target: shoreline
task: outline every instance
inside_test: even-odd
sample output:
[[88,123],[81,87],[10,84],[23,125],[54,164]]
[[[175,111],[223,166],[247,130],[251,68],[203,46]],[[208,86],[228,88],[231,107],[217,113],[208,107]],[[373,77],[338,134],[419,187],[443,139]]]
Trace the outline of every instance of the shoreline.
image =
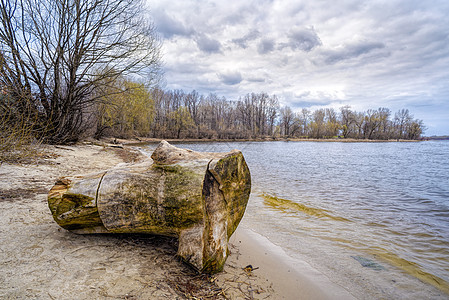
[[139,137],[126,139],[110,137],[108,138],[102,138],[100,143],[103,143],[109,145],[136,146],[144,144],[158,143],[164,140],[170,143],[200,143],[223,142],[276,142],[280,141],[287,142],[320,142],[359,143],[408,143],[423,142],[430,141],[426,139],[414,140],[408,140],[402,139],[398,140],[394,139],[384,140],[355,139],[351,138],[332,138],[326,139],[304,138],[271,138],[237,139],[199,139],[185,138],[181,139],[161,138],[153,138]]
[[[230,239],[230,253],[223,272],[211,276],[199,275],[176,258],[176,239],[155,236],[131,235],[77,235],[61,228],[55,223],[48,208],[47,193],[58,177],[93,173],[125,163],[141,161],[143,155],[129,147],[123,149],[97,145],[88,142],[72,146],[44,146],[43,152],[50,154],[31,163],[19,164],[4,163],[0,165],[0,202],[2,206],[0,213],[0,260],[2,267],[0,277],[0,298],[12,299],[17,298],[63,299],[74,298],[92,299],[105,298],[164,299],[195,297],[221,299],[311,299],[335,299],[328,291],[338,291],[343,295],[349,295],[344,289],[333,284],[317,271],[305,263],[290,259],[281,248],[271,243],[265,238],[240,226]],[[255,269],[249,272],[244,269],[250,263]],[[342,295],[341,299],[349,299]]]

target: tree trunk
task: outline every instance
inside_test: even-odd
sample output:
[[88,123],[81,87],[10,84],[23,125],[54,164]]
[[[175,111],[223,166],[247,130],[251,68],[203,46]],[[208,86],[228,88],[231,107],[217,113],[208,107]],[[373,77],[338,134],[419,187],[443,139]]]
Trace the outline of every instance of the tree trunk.
[[65,229],[78,233],[141,233],[174,236],[179,238],[178,254],[183,260],[202,272],[215,273],[222,270],[228,253],[227,244],[230,237],[237,227],[245,211],[251,188],[250,172],[240,151],[234,150],[228,153],[202,153],[176,148],[163,140],[152,155],[153,162],[149,160],[142,163],[113,169],[101,173],[80,177],[60,178],[49,192],[48,202],[55,221]]

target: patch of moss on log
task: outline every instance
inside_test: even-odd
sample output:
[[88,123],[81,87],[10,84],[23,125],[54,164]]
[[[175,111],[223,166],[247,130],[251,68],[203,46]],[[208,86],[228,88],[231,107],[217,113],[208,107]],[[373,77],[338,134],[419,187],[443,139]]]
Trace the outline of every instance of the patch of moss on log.
[[[100,215],[106,227],[112,232],[121,232],[127,228],[131,232],[159,234],[168,232],[173,235],[202,221],[203,217],[203,208],[201,192],[201,186],[202,176],[185,167],[174,165],[153,165],[147,171],[140,174],[131,174],[119,185],[114,187],[117,180],[115,174],[106,174],[100,187],[99,204],[101,211]],[[112,194],[107,190],[113,190]]]
[[215,253],[206,260],[203,263],[203,268],[201,272],[209,274],[215,274],[223,271],[228,254],[229,256],[229,251],[227,248],[225,251],[225,256],[220,253]]

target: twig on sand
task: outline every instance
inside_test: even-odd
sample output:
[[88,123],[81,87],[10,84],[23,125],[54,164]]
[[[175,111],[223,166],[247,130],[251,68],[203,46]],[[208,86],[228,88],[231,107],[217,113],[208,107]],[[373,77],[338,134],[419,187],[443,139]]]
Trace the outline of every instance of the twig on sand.
[[56,145],[55,148],[64,150],[75,151],[75,149],[61,146]]

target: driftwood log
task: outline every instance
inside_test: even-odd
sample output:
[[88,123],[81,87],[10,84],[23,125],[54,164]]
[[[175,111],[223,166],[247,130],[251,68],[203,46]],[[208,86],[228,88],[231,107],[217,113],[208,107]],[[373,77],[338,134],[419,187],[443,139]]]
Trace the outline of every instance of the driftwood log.
[[226,153],[203,153],[177,148],[162,140],[152,155],[150,160],[141,163],[113,169],[96,174],[79,177],[64,177],[59,179],[49,193],[48,203],[54,219],[61,227],[79,234],[94,233],[138,233],[174,236],[179,238],[178,256],[201,272],[214,273],[222,270],[228,254],[228,240],[237,227],[245,211],[251,188],[250,172],[241,152],[236,150]]

